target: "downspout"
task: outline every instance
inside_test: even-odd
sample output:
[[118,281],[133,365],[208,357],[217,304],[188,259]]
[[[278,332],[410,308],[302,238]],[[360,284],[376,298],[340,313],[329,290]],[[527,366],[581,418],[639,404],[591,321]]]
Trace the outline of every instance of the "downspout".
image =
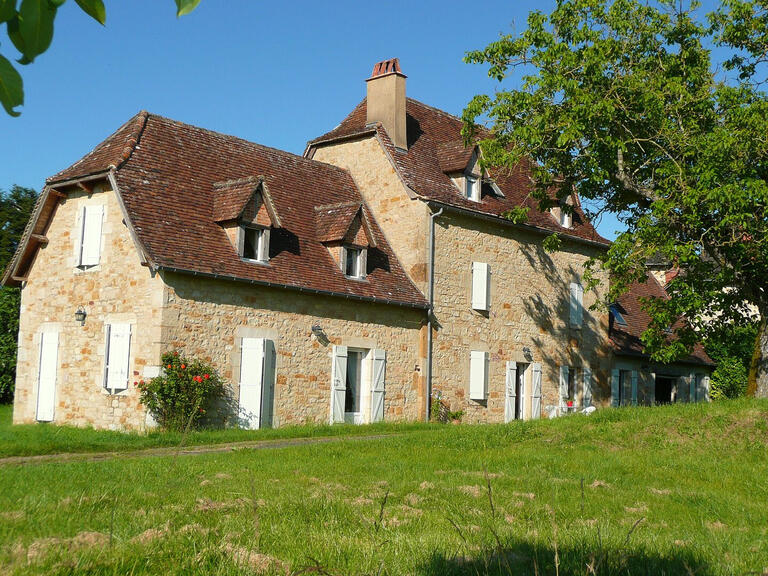
[[432,320],[434,308],[434,259],[435,237],[435,219],[443,213],[442,207],[437,212],[430,213],[428,248],[428,298],[427,321],[427,350],[426,373],[427,396],[426,415],[426,420],[429,421],[431,414],[432,374],[433,355],[432,354]]

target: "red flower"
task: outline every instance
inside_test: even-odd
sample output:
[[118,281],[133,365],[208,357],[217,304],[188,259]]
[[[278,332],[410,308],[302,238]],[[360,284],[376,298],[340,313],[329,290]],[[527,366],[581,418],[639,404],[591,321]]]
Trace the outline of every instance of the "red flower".
[[204,409],[201,407],[200,409],[199,407],[199,412],[202,413],[204,413]]
[[178,356],[178,351],[174,351],[174,356]]
[[573,407],[573,401],[568,401],[567,404],[568,407]]
[[134,381],[134,387],[137,387],[138,386],[138,382]]
[[172,365],[170,364],[168,364],[167,367],[169,369],[171,369]]
[[185,364],[181,364],[181,368],[182,370],[186,368],[186,365]]
[[209,374],[204,374],[204,379],[209,379],[210,375],[209,377]]

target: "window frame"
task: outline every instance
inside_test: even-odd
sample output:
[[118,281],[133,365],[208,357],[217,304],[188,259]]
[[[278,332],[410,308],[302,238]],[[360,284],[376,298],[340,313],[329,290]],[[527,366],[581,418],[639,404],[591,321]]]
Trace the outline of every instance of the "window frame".
[[[262,264],[268,264],[269,258],[270,229],[266,227],[243,224],[241,222],[239,233],[239,256],[243,261]],[[256,233],[254,252],[256,257],[252,258],[245,255],[246,240],[249,233]]]
[[[358,280],[362,280],[366,278],[367,274],[367,248],[359,246],[349,245],[344,245],[342,246],[340,263],[342,271],[346,278]],[[356,270],[355,269],[356,274],[350,274],[348,267],[348,259],[351,252],[355,252],[354,262]]]

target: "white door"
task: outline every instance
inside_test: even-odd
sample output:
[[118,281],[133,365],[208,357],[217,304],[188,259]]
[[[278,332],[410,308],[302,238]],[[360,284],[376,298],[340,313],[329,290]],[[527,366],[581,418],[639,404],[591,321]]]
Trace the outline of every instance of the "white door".
[[261,338],[241,338],[241,354],[239,392],[239,408],[240,418],[246,428],[253,429],[258,429],[261,425],[263,388],[265,361],[265,340]]
[[39,421],[53,421],[54,417],[56,382],[58,362],[58,333],[52,332],[45,332],[41,334],[38,380],[38,392],[36,418]]

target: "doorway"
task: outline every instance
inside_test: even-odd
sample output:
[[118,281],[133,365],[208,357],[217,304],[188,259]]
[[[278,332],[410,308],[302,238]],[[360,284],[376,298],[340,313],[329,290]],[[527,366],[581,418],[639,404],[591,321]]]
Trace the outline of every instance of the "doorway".
[[655,381],[655,400],[656,404],[668,404],[672,403],[672,395],[675,382],[675,378],[663,376],[656,376]]

